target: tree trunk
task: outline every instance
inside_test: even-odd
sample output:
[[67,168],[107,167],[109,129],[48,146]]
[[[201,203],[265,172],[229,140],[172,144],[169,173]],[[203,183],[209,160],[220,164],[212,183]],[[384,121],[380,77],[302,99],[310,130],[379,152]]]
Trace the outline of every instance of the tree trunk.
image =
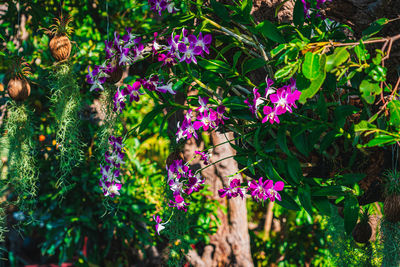
[[[221,222],[216,234],[210,237],[210,245],[206,246],[202,255],[198,255],[196,251],[191,251],[188,255],[189,262],[195,266],[253,266],[250,248],[250,239],[248,229],[246,199],[236,198],[228,200],[219,198],[218,194],[218,190],[229,185],[229,180],[228,175],[234,174],[238,172],[238,164],[231,156],[235,155],[236,151],[228,143],[215,147],[212,153],[211,162],[216,162],[227,157],[231,157],[215,164],[202,171],[202,175],[206,178],[206,183],[210,185],[209,189],[213,194],[213,198],[218,200],[222,205],[227,206],[228,210],[227,215],[221,210],[218,211],[218,217]],[[223,133],[213,131],[211,134],[211,140],[213,145],[220,144],[229,140],[233,139],[233,132]],[[197,145],[193,139],[188,141],[185,146],[184,155],[186,161],[194,156],[194,151],[202,148]],[[240,173],[231,178],[243,180]],[[202,162],[194,162],[194,164],[199,164],[203,167]]]

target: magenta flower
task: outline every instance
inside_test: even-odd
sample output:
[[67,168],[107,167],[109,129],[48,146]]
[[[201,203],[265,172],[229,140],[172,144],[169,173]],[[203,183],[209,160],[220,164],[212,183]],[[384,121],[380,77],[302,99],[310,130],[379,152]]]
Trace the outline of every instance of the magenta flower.
[[132,86],[128,84],[127,87],[128,94],[129,96],[130,102],[136,101],[137,103],[139,100],[139,96],[144,94],[142,92],[141,94],[139,90],[141,86],[141,83],[139,81],[135,81]]
[[280,122],[278,115],[280,115],[280,114],[276,108],[277,107],[272,108],[269,106],[264,106],[264,110],[263,111],[265,116],[262,121],[262,123],[264,123],[268,121],[272,124],[275,122],[279,124]]
[[109,140],[109,144],[112,145],[113,149],[118,151],[122,151],[124,147],[124,146],[123,142],[122,137],[120,137],[110,136],[108,140]]
[[165,0],[151,0],[147,1],[149,2],[150,9],[154,11],[155,12],[159,12],[157,13],[161,16],[162,11],[164,11],[167,7],[167,3],[169,3]]
[[258,119],[258,115],[257,112],[260,104],[264,103],[264,99],[262,99],[260,93],[258,92],[258,88],[253,88],[253,101],[251,102],[247,99],[244,101],[248,106],[252,114],[254,114]]
[[211,155],[207,152],[195,151],[195,155],[196,154],[201,156],[201,160],[203,161],[205,165],[208,165],[210,162],[209,161],[211,157]]
[[196,46],[200,46],[205,53],[209,54],[209,47],[212,41],[212,37],[211,34],[207,34],[203,37],[202,33],[200,32],[196,42],[195,44]]
[[102,188],[104,196],[109,196],[113,198],[116,195],[120,196],[119,190],[121,189],[122,185],[122,184],[114,182],[110,182],[100,179],[100,183],[99,183]]
[[195,139],[198,139],[198,135],[194,126],[191,121],[189,121],[185,120],[182,125],[182,128],[184,128],[183,135],[185,137],[189,140],[190,139],[193,137],[195,137]]
[[224,124],[224,120],[228,120],[229,118],[224,115],[225,111],[225,106],[221,105],[217,107],[217,113],[216,111],[217,119],[217,124],[222,123],[220,124]]
[[188,48],[187,45],[183,43],[179,43],[178,46],[178,48],[179,52],[183,53],[183,55],[180,60],[180,62],[187,61],[185,62],[189,64],[192,62],[196,64],[197,64],[196,55],[200,55],[202,51],[202,49],[200,46],[196,46],[192,43],[191,43]]
[[216,112],[212,110],[209,111],[211,112],[204,111],[206,112],[200,113],[197,117],[198,121],[195,121],[193,125],[196,130],[200,129],[202,127],[204,131],[207,131],[211,126],[211,128],[215,128],[215,122],[217,118]]
[[202,98],[202,97],[199,96],[199,100],[198,100],[200,105],[201,106],[197,108],[196,111],[200,112],[198,113],[203,113],[204,111],[208,111],[208,107],[207,106],[209,98],[207,97]]
[[263,181],[263,179],[261,176],[258,181],[254,180],[248,182],[248,190],[252,197],[252,198],[258,202],[260,200],[264,201],[265,200],[268,198],[267,191],[269,189],[268,185],[270,180]]
[[113,111],[121,113],[122,111],[125,107],[125,99],[126,93],[124,90],[120,90],[120,88],[118,88],[116,93],[115,94],[113,99],[114,101],[114,106]]
[[174,196],[174,199],[175,201],[170,200],[169,206],[171,207],[175,207],[179,210],[183,210],[183,211],[187,212],[187,210],[186,206],[187,206],[190,204],[185,202],[183,197],[180,195],[178,194]]
[[199,173],[197,176],[192,176],[188,178],[188,183],[186,184],[187,188],[183,191],[188,195],[189,195],[193,192],[197,192],[201,189],[205,187],[203,185],[205,182],[205,180],[201,180],[200,177]]
[[169,52],[166,54],[159,54],[158,56],[158,60],[159,62],[163,62],[161,66],[165,66],[170,67],[177,63],[175,59],[176,57],[173,53]]
[[278,191],[282,191],[284,187],[284,182],[280,181],[276,182],[274,186],[272,180],[268,180],[271,181],[267,184],[266,188],[266,192],[270,200],[273,202],[275,201],[275,198],[281,201],[281,197]]
[[132,60],[129,55],[130,49],[128,48],[124,48],[120,47],[120,55],[119,64],[120,66],[129,64],[133,61]]
[[126,163],[123,161],[124,155],[125,154],[120,151],[116,150],[111,153],[108,151],[105,152],[105,160],[107,163],[112,165],[117,168],[120,168],[121,164],[122,164]]
[[230,183],[229,187],[223,188],[218,190],[218,195],[219,193],[220,198],[222,198],[226,196],[229,199],[239,196],[243,199],[244,195],[242,188],[240,188],[240,180],[238,179],[233,179]]
[[160,233],[164,228],[165,230],[165,226],[164,225],[168,222],[162,223],[162,220],[160,216],[158,214],[156,218],[154,214],[153,218],[156,223],[155,228],[158,235],[160,235]]

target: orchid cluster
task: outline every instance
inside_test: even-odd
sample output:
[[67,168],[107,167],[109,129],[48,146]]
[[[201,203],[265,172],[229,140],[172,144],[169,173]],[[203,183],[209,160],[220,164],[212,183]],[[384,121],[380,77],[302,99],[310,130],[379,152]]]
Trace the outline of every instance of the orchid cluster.
[[95,65],[92,71],[90,71],[90,67],[88,67],[88,74],[86,75],[86,79],[89,84],[92,84],[90,91],[97,90],[104,90],[103,84],[114,75],[118,76],[118,72],[121,73],[121,67],[123,66],[130,65],[144,57],[144,46],[141,42],[141,38],[131,33],[132,29],[128,27],[127,34],[123,36],[119,36],[117,32],[114,33],[114,39],[111,41],[105,41],[105,46],[106,58],[102,65]]
[[[304,8],[304,13],[307,18],[310,18],[310,14],[312,9],[311,8],[311,4],[305,0],[302,0],[302,1]],[[333,1],[331,0],[316,0],[316,8],[315,8],[317,13],[317,17],[321,17],[321,15],[318,11],[324,3],[328,1]]]
[[188,164],[183,164],[183,160],[175,160],[171,165],[167,166],[168,178],[167,183],[169,187],[173,194],[173,199],[175,200],[170,200],[169,206],[177,208],[179,210],[187,211],[187,207],[190,203],[186,202],[183,196],[184,194],[189,195],[193,193],[193,192],[197,192],[204,187],[205,180],[200,178],[200,174],[195,175],[192,172],[187,165]]
[[[178,34],[172,33],[170,37],[167,40],[169,46],[162,46],[164,53],[158,55],[158,60],[163,63],[162,65],[172,66],[174,64],[178,61],[181,62],[185,62],[189,64],[192,62],[197,64],[196,56],[204,57],[204,53],[209,54],[209,48],[213,37],[209,34],[204,35],[200,32],[198,36],[191,34],[189,36],[188,30],[182,28],[182,33]],[[158,45],[155,46],[158,47]]]
[[229,119],[224,115],[225,111],[225,106],[220,105],[214,110],[208,106],[209,97],[199,97],[199,102],[200,106],[195,109],[196,113],[191,109],[188,110],[182,123],[178,122],[177,126],[178,130],[176,134],[177,138],[175,139],[178,141],[183,138],[189,139],[193,137],[198,138],[196,131],[202,128],[204,132],[210,129],[214,129],[220,125],[220,124],[224,124],[224,120]]
[[246,191],[251,195],[254,200],[259,201],[264,201],[268,199],[273,202],[277,199],[280,201],[281,197],[278,191],[281,191],[284,187],[284,182],[279,181],[274,184],[272,180],[266,179],[264,182],[261,176],[258,181],[255,180],[249,181],[247,187],[241,187],[240,180],[236,179],[231,180],[229,186],[218,190],[219,195],[221,198],[226,197],[229,199],[239,196],[243,199],[245,197]]
[[[265,93],[262,97],[257,87],[253,89],[253,102],[246,98],[245,102],[248,106],[250,110],[256,117],[260,119],[258,111],[263,104],[263,109],[264,118],[262,119],[262,123],[269,121],[272,125],[274,122],[281,123],[278,116],[287,112],[291,113],[293,112],[292,108],[297,108],[295,103],[300,98],[301,92],[296,89],[296,83],[294,79],[291,79],[289,84],[276,89],[272,87],[274,82],[270,79],[266,78],[267,86],[265,90]],[[268,104],[269,100],[273,105],[273,107],[264,104]]]
[[109,164],[105,166],[100,165],[100,171],[102,176],[100,179],[99,184],[101,187],[105,196],[113,197],[116,195],[120,195],[119,191],[122,185],[118,178],[120,174],[120,169],[121,165],[125,163],[123,160],[124,156],[123,149],[124,146],[122,141],[122,137],[109,136],[109,143],[111,146],[111,151],[106,151],[104,156],[106,162]]
[[180,10],[175,7],[175,3],[173,1],[167,0],[149,0],[148,2],[151,10],[158,13],[161,16],[162,11],[166,10],[170,13],[174,13]]

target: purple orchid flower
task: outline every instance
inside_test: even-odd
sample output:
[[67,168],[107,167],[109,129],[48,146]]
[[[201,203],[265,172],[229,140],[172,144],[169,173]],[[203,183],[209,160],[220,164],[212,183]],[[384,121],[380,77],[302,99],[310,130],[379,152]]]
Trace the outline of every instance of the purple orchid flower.
[[211,155],[207,152],[197,151],[195,151],[195,155],[196,154],[201,156],[201,160],[203,161],[205,165],[208,165],[210,162]]
[[183,53],[183,56],[181,57],[180,62],[187,61],[185,62],[189,64],[192,62],[196,64],[197,64],[196,55],[200,55],[202,51],[202,49],[200,46],[196,46],[192,43],[191,43],[188,48],[187,45],[183,43],[180,43],[179,42],[178,47],[179,52]]
[[127,89],[130,101],[131,102],[135,101],[138,102],[139,100],[140,95],[144,95],[139,90],[141,86],[141,83],[139,81],[135,81],[132,85],[132,86],[128,84],[127,87]]
[[162,220],[160,216],[158,214],[156,218],[154,214],[153,218],[156,223],[155,228],[158,235],[160,235],[160,233],[164,228],[165,230],[165,226],[164,225],[168,222],[162,223]]
[[220,198],[222,198],[226,196],[229,199],[239,196],[243,199],[244,195],[242,188],[240,188],[240,180],[238,179],[234,179],[230,182],[229,186],[218,190],[218,195],[219,193]]
[[187,210],[186,206],[187,206],[190,204],[185,202],[183,197],[180,195],[178,194],[174,196],[174,199],[175,201],[170,200],[170,202],[169,206],[171,207],[175,207],[179,210],[183,210],[183,211],[187,212]]
[[275,122],[279,124],[280,122],[279,118],[277,116],[281,114],[280,112],[276,107],[272,108],[269,106],[264,106],[263,112],[265,116],[262,121],[262,123],[264,123],[268,121],[272,124]]
[[272,180],[269,180],[269,182],[266,186],[266,192],[270,200],[270,201],[274,202],[276,197],[279,201],[281,201],[281,197],[278,191],[282,191],[284,187],[285,183],[281,181],[277,181],[274,186]]
[[113,99],[114,101],[114,106],[113,111],[121,113],[122,111],[125,107],[125,99],[126,93],[124,90],[120,90],[120,88],[118,88],[116,93],[115,94]]

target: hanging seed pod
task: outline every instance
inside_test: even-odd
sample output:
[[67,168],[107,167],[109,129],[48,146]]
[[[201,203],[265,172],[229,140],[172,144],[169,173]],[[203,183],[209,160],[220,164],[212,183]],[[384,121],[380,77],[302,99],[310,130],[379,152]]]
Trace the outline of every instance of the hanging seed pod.
[[25,101],[28,97],[30,94],[31,89],[30,85],[26,79],[24,78],[15,77],[11,79],[10,79],[8,83],[7,88],[9,95],[13,100],[18,101]]
[[359,243],[367,243],[371,237],[372,233],[372,229],[369,223],[368,222],[360,223],[357,223],[352,233],[354,240]]
[[386,220],[387,220],[393,223],[396,223],[400,221],[400,196],[398,195],[393,195],[386,197],[386,198],[384,202],[384,213]]
[[369,220],[370,218],[369,213],[367,208],[366,210],[362,211],[360,221],[358,222],[353,230],[352,234],[355,241],[359,243],[367,243],[370,239],[372,235],[372,229]]
[[69,39],[66,35],[56,35],[50,40],[49,45],[50,50],[53,57],[55,59],[58,61],[62,61],[68,59],[70,55],[72,47],[71,43]]
[[395,223],[400,221],[400,172],[393,170],[389,170],[384,173],[386,180],[385,193],[386,197],[384,203],[384,213],[386,220]]
[[7,86],[7,90],[11,98],[16,101],[25,101],[29,96],[31,91],[31,87],[26,77],[31,74],[29,65],[25,61],[22,57],[15,56],[11,58],[10,66],[11,66],[10,70],[6,73],[6,80],[8,81]]
[[69,37],[73,30],[68,24],[72,21],[70,16],[61,16],[60,19],[55,18],[55,24],[51,25],[50,29],[46,29],[46,33],[52,36],[52,37],[49,43],[49,48],[52,55],[55,60],[60,61],[66,60],[70,57],[72,46]]

